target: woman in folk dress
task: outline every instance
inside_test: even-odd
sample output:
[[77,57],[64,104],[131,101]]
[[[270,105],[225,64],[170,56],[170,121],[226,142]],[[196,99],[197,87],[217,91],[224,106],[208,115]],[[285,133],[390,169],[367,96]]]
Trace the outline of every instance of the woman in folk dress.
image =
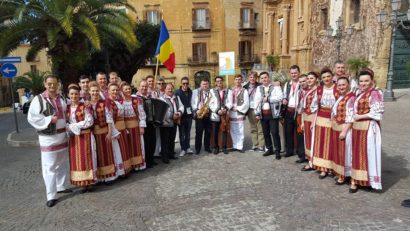
[[370,69],[362,69],[359,74],[359,81],[360,93],[357,97],[354,107],[354,121],[352,129],[352,161],[351,184],[349,191],[351,193],[357,192],[359,186],[369,186],[374,189],[380,190],[382,189],[381,180],[381,141],[380,122],[384,112],[383,95],[381,91],[375,88],[374,83],[374,72]]

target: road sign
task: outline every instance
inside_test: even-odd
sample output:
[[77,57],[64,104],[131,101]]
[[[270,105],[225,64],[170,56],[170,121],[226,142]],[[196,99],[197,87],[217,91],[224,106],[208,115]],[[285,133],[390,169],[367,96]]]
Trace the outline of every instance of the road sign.
[[16,66],[10,63],[6,63],[2,65],[0,69],[0,73],[1,73],[3,77],[11,78],[15,77],[17,73],[17,69]]
[[14,56],[16,57],[9,56],[11,57],[6,57],[0,58],[0,63],[21,63],[21,57],[19,56]]

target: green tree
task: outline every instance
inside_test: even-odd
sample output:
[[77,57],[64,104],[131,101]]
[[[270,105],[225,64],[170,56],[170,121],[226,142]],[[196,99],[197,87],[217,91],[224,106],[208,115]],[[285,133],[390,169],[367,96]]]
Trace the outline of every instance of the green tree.
[[17,48],[22,41],[29,43],[31,46],[25,58],[30,61],[36,57],[39,51],[46,48],[48,54],[51,58],[52,62],[52,69],[53,73],[59,75],[62,79],[63,83],[77,82],[78,73],[80,68],[84,66],[90,58],[92,53],[101,50],[102,44],[102,40],[117,40],[123,43],[128,50],[136,49],[139,45],[138,41],[133,31],[135,23],[129,18],[124,9],[134,10],[127,2],[127,0],[29,0],[2,0],[0,3],[0,12],[2,12],[0,29],[1,33],[0,38],[0,56],[6,56],[13,50]]
[[36,95],[44,91],[44,86],[43,84],[45,76],[50,73],[46,72],[35,71],[33,72],[28,72],[23,74],[25,75],[16,77],[15,81],[14,86],[16,89],[23,88],[29,89],[32,91],[33,95]]
[[270,67],[271,67],[272,71],[276,71],[278,66],[280,63],[280,59],[279,55],[278,55],[271,54],[266,56],[266,60]]
[[357,77],[358,73],[360,70],[361,69],[369,66],[370,62],[367,60],[363,58],[351,58],[347,60],[347,62],[349,69],[353,74],[354,72],[354,76]]
[[148,58],[154,57],[159,35],[160,29],[159,25],[153,25],[144,21],[139,21],[134,28],[134,34],[138,37],[141,47],[130,52],[125,45],[115,40],[104,41],[104,45],[102,50],[92,55],[90,62],[85,67],[82,73],[94,76],[97,72],[102,71],[108,72],[112,70],[117,71],[122,80],[129,82],[131,82],[133,76],[140,67],[144,66]]

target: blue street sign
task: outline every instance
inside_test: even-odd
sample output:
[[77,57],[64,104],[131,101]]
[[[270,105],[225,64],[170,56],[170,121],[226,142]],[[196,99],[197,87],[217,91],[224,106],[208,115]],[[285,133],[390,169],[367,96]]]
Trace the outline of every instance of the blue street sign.
[[12,57],[10,56],[11,57],[6,57],[0,58],[0,63],[21,63],[21,57],[19,56]]
[[15,77],[17,73],[17,69],[16,66],[10,63],[6,63],[2,65],[0,69],[0,74],[1,72],[2,76],[9,78],[11,78]]

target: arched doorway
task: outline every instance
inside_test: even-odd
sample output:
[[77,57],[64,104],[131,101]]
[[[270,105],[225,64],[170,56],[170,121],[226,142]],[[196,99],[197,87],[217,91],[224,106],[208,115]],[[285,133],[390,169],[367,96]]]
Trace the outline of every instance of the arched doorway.
[[199,87],[202,80],[205,79],[209,81],[210,81],[210,73],[207,71],[199,71],[195,73],[194,78],[195,84],[195,88],[198,88]]

